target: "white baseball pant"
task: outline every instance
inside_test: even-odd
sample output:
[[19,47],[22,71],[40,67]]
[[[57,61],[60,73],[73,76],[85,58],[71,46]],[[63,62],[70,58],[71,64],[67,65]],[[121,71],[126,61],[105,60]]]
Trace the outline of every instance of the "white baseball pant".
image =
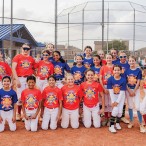
[[129,109],[133,109],[134,108],[134,104],[137,111],[140,111],[140,98],[139,100],[140,95],[140,91],[141,90],[137,89],[135,95],[136,96],[131,97],[128,92],[129,91],[126,91],[126,95],[128,104],[128,107]]
[[21,100],[20,101],[22,91],[27,88],[26,78],[27,79],[26,77],[18,77],[21,84],[21,87],[19,89],[17,86],[17,92],[18,100],[17,105],[22,105]]
[[71,127],[75,129],[75,128],[79,128],[79,109],[71,110],[70,110],[63,108],[62,111],[62,116],[61,127],[64,128],[68,128],[69,124],[69,120],[70,121]]
[[[25,118],[25,126],[26,130],[36,132],[38,127],[38,115],[36,119],[30,119],[26,120]],[[36,113],[37,109],[33,110],[29,110],[25,109],[26,114],[28,117],[34,115]]]
[[[105,112],[111,112],[112,111],[111,100],[110,94],[104,94],[105,98]],[[105,85],[104,86],[107,90],[107,85]]]
[[44,88],[48,86],[48,84],[47,79],[43,80],[42,80],[39,78],[37,78],[36,81],[36,86],[40,89],[41,93],[44,89]]
[[113,90],[108,90],[110,91],[111,103],[118,102],[119,104],[117,106],[112,109],[112,111],[111,115],[115,117],[121,117],[122,116],[123,108],[125,100],[125,91],[121,91],[120,94],[117,95],[113,93]]
[[146,114],[146,89],[144,89],[145,95],[144,99],[143,99],[141,103],[140,101],[140,111],[142,115]]
[[14,123],[12,122],[13,114],[13,110],[8,111],[4,111],[2,110],[1,109],[0,114],[3,120],[1,124],[0,122],[0,132],[3,132],[5,128],[5,123],[7,120],[10,130],[11,131],[15,131],[16,129],[16,123]]
[[62,84],[62,80],[57,80],[56,82],[56,86],[60,89],[65,85]]
[[101,121],[99,111],[100,111],[99,106],[99,102],[97,105],[91,108],[88,107],[83,104],[83,115],[84,125],[86,128],[90,128],[91,126],[91,115],[93,119],[93,124],[95,128],[99,128],[101,125]]
[[0,89],[3,88],[2,81],[0,81]]
[[57,117],[59,108],[58,110],[58,108],[50,109],[45,107],[44,112],[42,123],[42,129],[44,130],[48,130],[49,122],[50,124],[50,129],[55,130],[57,127]]

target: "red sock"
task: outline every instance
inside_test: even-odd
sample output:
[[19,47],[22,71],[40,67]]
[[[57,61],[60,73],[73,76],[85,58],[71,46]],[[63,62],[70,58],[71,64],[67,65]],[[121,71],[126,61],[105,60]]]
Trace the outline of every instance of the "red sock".
[[146,125],[146,114],[145,115],[144,113],[143,118]]
[[22,105],[18,105],[18,114],[22,115],[21,114]]
[[105,118],[108,119],[108,112],[104,112]]

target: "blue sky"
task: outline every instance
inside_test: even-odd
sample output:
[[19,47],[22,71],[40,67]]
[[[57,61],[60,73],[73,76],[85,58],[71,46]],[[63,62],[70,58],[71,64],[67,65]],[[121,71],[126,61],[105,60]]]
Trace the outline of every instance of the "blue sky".
[[[46,21],[54,21],[54,0],[13,0],[14,2],[14,17],[26,19],[32,19]],[[24,23],[30,31],[37,41],[46,42],[54,42],[54,26],[49,24],[38,23],[22,21],[18,21],[14,20],[14,23]],[[110,25],[109,28],[109,38],[112,39],[118,39],[122,40],[126,39],[130,39],[130,49],[132,49],[132,44],[133,44],[131,39],[133,38],[133,26],[131,25],[115,25]],[[85,39],[90,39],[92,40],[85,40],[84,42],[84,46],[89,45],[93,46],[94,48],[94,42],[92,39],[101,39],[101,26],[89,25],[91,26],[87,25],[85,27]],[[78,47],[81,48],[81,26],[75,26],[70,28],[70,45],[73,45]],[[146,46],[146,34],[143,32],[146,32],[146,27],[136,26],[136,41],[136,49]],[[122,12],[117,15],[114,13],[110,12],[110,20],[112,21],[116,21],[120,22],[125,21],[133,21],[133,12]],[[85,0],[58,0],[58,13],[59,13],[64,9],[83,3],[88,2]],[[59,45],[60,44],[68,45],[67,44],[67,32],[66,25],[59,25],[58,36]],[[101,16],[100,12],[96,15],[95,13],[91,12],[86,13],[86,21],[99,21],[101,20]],[[10,15],[10,0],[5,0],[5,16],[9,17]],[[81,13],[76,13],[78,14],[73,14],[70,18],[72,22],[81,22]],[[145,21],[144,19],[146,14],[141,13],[137,13],[136,16],[136,21]],[[146,6],[146,0],[131,0],[131,2],[137,3]],[[125,9],[121,6],[127,4],[119,3],[116,3],[112,4],[113,9],[119,7],[116,5],[122,5],[120,6],[122,7],[118,9]],[[59,18],[59,22],[67,21],[67,17],[66,16],[63,18]],[[141,10],[141,7],[137,5],[133,5],[135,6],[137,10]],[[107,26],[105,26],[105,40],[107,31],[106,30]],[[2,6],[2,0],[0,0],[0,9]],[[5,19],[5,23],[10,23],[10,21]],[[95,7],[92,3],[89,8]],[[140,24],[138,25],[146,26],[146,24]],[[2,11],[0,11],[0,16],[2,15]],[[119,1],[121,0],[117,0],[115,1]],[[98,16],[97,20],[96,16]],[[130,6],[126,7],[129,8]],[[0,22],[1,24],[1,19]],[[60,29],[63,28],[65,29]],[[79,41],[74,41],[77,40]]]

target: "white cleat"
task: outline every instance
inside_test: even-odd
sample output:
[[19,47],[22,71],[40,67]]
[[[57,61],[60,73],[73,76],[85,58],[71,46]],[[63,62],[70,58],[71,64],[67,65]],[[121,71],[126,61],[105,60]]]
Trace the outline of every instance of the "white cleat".
[[111,125],[111,127],[109,127],[109,131],[112,133],[116,133],[117,132],[115,128],[114,129],[114,125]]
[[119,123],[116,123],[116,126],[115,126],[117,130],[121,130],[122,129]]

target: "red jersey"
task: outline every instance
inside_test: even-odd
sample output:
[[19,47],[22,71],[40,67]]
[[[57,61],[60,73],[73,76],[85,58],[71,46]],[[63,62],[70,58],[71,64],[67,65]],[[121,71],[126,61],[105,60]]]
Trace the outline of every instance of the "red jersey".
[[63,107],[69,110],[74,110],[78,108],[79,108],[80,98],[81,91],[79,86],[77,85],[75,85],[71,88],[70,88],[66,85],[64,86],[63,86],[61,90],[62,90],[63,98]]
[[80,87],[81,87],[83,99],[83,101],[85,105],[86,106],[90,108],[94,107],[95,106],[96,106],[99,101],[98,96],[99,92],[103,92],[103,88],[101,86],[98,82],[93,82],[92,84],[86,83],[88,82],[83,82]]
[[103,59],[102,62],[102,66],[107,64],[106,60]]
[[21,94],[21,99],[23,103],[24,101],[24,107],[29,110],[33,110],[38,108],[39,106],[39,102],[40,102],[42,98],[41,91],[40,90],[35,88],[36,89],[27,89],[23,90]]
[[61,89],[60,89],[57,87],[52,88],[48,86],[48,87],[45,88],[42,93],[42,96],[45,101],[44,102],[44,106],[51,109],[54,108],[60,107],[59,106],[59,101],[62,100],[63,100]]
[[7,75],[10,76],[12,75],[12,71],[10,67],[7,63],[3,62],[0,62],[0,81],[1,81],[3,77]]
[[33,74],[34,72],[33,68],[35,63],[35,60],[30,56],[25,56],[21,54],[16,55],[13,59],[12,62],[16,62],[17,64],[16,68],[17,76],[28,76]]
[[47,62],[47,63],[42,60],[40,61],[38,61],[40,62],[35,65],[35,68],[37,68],[37,72],[36,76],[40,77],[40,79],[46,79],[47,78],[54,73],[54,67],[52,63],[51,62]]
[[100,70],[100,74],[102,77],[102,81],[104,85],[107,85],[108,78],[112,76],[113,72],[113,67],[114,66],[110,67],[106,65],[104,66],[102,66]]

